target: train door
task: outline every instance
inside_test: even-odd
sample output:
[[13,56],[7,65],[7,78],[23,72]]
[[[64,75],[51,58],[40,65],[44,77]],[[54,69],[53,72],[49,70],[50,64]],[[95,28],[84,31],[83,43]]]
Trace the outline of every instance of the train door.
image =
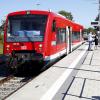
[[80,29],[80,41],[82,41],[82,29]]
[[66,34],[67,34],[66,36],[67,40],[66,38],[67,46],[67,54],[72,52],[72,27],[67,26],[66,29]]
[[51,50],[51,55],[55,54],[56,52],[57,47],[56,49],[57,46],[55,45],[57,45],[56,40],[56,20],[53,20],[52,27],[51,42],[51,48],[50,52]]

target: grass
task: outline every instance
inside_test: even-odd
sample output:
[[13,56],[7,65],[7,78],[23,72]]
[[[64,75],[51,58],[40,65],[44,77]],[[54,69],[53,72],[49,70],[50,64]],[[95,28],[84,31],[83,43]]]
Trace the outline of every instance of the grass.
[[0,49],[0,54],[3,54],[3,49]]
[[0,54],[3,54],[3,41],[4,35],[2,34],[0,34]]
[[3,54],[3,48],[0,48],[0,54]]
[[0,54],[3,54],[3,43],[0,42]]

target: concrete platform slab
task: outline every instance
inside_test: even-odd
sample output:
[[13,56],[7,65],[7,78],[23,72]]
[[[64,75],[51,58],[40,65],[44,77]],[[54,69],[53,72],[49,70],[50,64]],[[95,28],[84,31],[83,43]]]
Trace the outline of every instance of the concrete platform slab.
[[[100,91],[99,93],[100,89],[100,47],[98,47],[98,50],[89,51],[87,56],[84,62],[79,69],[80,69],[75,77],[75,79],[78,78],[78,81],[73,81],[73,83],[70,88],[64,99],[65,100],[100,100]],[[78,92],[80,92],[79,88],[81,87],[81,84],[83,88],[82,87],[81,93],[81,97]],[[82,85],[82,80],[84,80],[84,85]],[[77,84],[76,88],[74,85],[73,87],[73,84]],[[75,82],[77,83],[74,83]]]
[[87,71],[96,72],[100,72],[100,67],[99,66],[91,65],[83,65],[78,69],[81,69],[85,71],[86,70]]
[[100,72],[85,71],[83,70],[84,71],[81,70],[79,71],[78,72],[76,76],[78,77],[85,78],[86,78],[98,80],[100,80]]
[[[84,91],[82,96],[88,98],[92,98],[93,99],[100,100],[100,91],[99,93],[100,87],[100,79],[99,81],[97,80],[89,80],[87,79],[85,84]],[[97,99],[95,98],[99,98]]]
[[91,65],[96,66],[100,66],[100,59],[92,59]]
[[[72,85],[70,90],[66,96],[64,100],[89,100],[87,99],[91,100],[89,99],[94,100],[100,100],[100,92],[97,90],[100,90],[99,84],[100,86],[100,81],[94,80],[90,80],[86,79],[85,84],[83,88],[83,91],[82,90],[82,88],[78,89],[80,88],[78,87],[82,87],[82,79],[79,79],[77,83],[77,81],[73,81],[76,82],[77,86],[75,88],[74,85]],[[79,95],[81,94],[81,96]],[[79,83],[81,84],[78,84]],[[83,92],[81,93],[83,94],[80,93]]]
[[[67,95],[73,95],[80,96],[80,95],[82,88],[83,82],[84,80],[83,79],[75,78],[75,79],[70,88]],[[75,89],[76,88],[78,89]]]

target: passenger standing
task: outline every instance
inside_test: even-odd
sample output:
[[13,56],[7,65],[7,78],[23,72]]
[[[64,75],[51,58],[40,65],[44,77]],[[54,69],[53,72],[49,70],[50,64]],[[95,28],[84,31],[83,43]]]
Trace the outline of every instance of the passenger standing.
[[93,38],[92,37],[92,32],[90,32],[88,36],[88,40],[89,44],[88,49],[90,52],[92,49],[91,50]]
[[97,33],[94,38],[95,45],[95,49],[97,49],[98,43],[98,38]]

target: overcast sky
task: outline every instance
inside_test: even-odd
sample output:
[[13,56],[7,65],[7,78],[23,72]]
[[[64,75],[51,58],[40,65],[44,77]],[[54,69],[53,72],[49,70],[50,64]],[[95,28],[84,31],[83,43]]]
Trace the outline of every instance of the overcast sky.
[[[65,10],[66,11],[71,12],[74,18],[75,22],[79,23],[83,25],[87,28],[90,27],[90,24],[92,20],[93,22],[96,17],[98,13],[98,0],[0,0],[0,22],[1,24],[1,20],[9,13],[14,11],[25,10],[33,10],[31,9],[35,10],[33,9],[37,10],[35,9],[43,10],[47,10],[51,9],[53,12],[57,12],[61,10]],[[39,4],[41,5],[36,5]]]

